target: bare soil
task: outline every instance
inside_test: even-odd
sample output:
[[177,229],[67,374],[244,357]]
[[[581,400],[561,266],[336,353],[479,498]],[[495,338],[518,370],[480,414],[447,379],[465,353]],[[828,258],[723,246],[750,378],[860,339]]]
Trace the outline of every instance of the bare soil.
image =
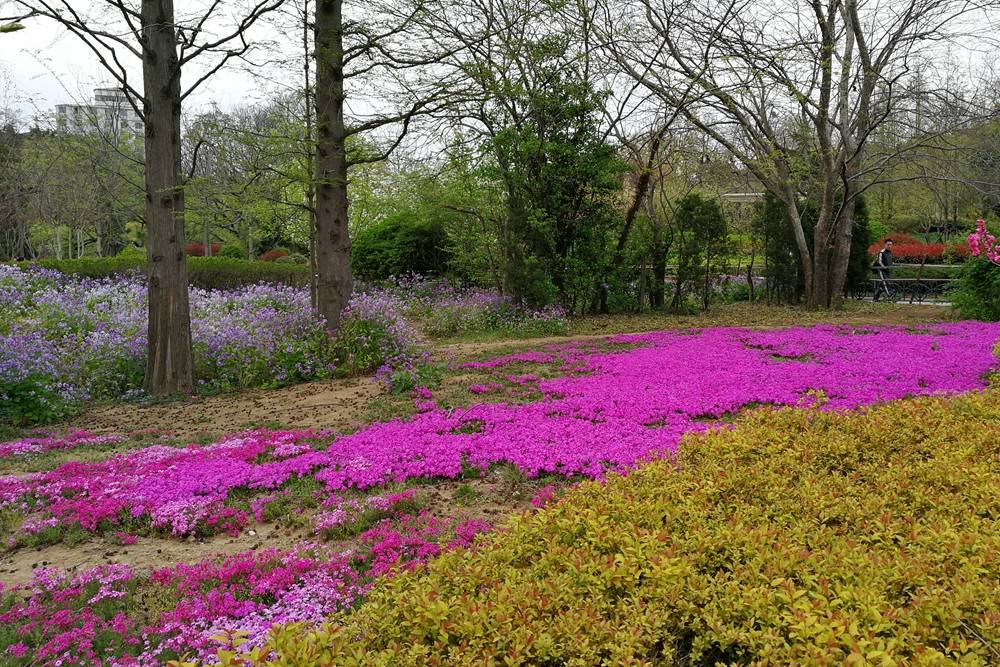
[[145,430],[171,435],[191,442],[218,438],[226,434],[262,427],[295,429],[328,428],[340,431],[355,427],[361,422],[370,402],[386,391],[368,377],[340,380],[327,380],[305,383],[277,389],[260,389],[151,404],[129,403],[110,403],[94,407],[71,419],[71,426],[100,434]]
[[[58,544],[30,549],[23,548],[0,555],[0,582],[9,587],[31,583],[35,569],[55,567],[75,572],[110,563],[126,563],[138,574],[146,574],[156,569],[249,551],[274,548],[287,550],[304,541],[319,539],[304,527],[301,517],[296,517],[296,525],[291,525],[282,519],[269,523],[251,525],[237,536],[217,535],[202,539],[162,536],[138,537],[133,545],[122,545],[109,538],[95,537],[73,546]],[[431,483],[413,485],[421,499],[421,508],[442,519],[463,519],[482,518],[495,525],[501,523],[510,514],[530,508],[530,500],[543,485],[551,483],[564,486],[569,483],[564,480],[527,480],[517,476],[511,477],[501,470],[492,472],[480,479],[458,480],[437,480]],[[327,543],[338,550],[346,550],[357,545],[357,537]]]

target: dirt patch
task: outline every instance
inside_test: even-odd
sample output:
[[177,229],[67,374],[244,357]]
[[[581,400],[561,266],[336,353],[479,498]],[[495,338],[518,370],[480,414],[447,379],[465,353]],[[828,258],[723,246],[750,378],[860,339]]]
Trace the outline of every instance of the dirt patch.
[[312,428],[350,429],[365,421],[365,414],[373,400],[387,391],[368,377],[343,380],[328,380],[305,383],[278,389],[245,391],[237,393],[152,404],[117,403],[94,407],[75,417],[61,428],[82,428],[98,434],[117,434],[129,430],[149,430],[172,435],[181,440],[193,442],[214,439],[230,433],[258,427],[299,429]]
[[[136,573],[146,574],[156,569],[254,550],[275,548],[286,551],[302,541],[319,539],[304,526],[301,517],[296,517],[297,526],[288,526],[280,518],[276,522],[253,524],[237,536],[217,535],[205,539],[161,537],[138,537],[133,545],[122,545],[103,537],[95,537],[73,546],[58,544],[35,548],[23,548],[0,556],[0,582],[9,587],[31,583],[35,569],[55,567],[75,572],[110,563],[127,563]],[[551,477],[530,480],[511,467],[500,466],[481,477],[462,480],[412,480],[408,487],[418,490],[421,508],[442,519],[485,519],[495,526],[500,525],[511,514],[531,507],[531,500],[542,487],[551,484],[557,488],[565,488],[572,480]],[[358,544],[356,537],[326,542],[338,550],[346,550]]]
[[125,546],[103,539],[90,540],[72,547],[60,544],[32,549],[19,549],[0,558],[0,581],[8,587],[30,583],[35,570],[39,568],[56,567],[73,572],[109,563],[124,563],[143,573],[182,562],[194,562],[207,558],[263,548],[288,548],[306,536],[275,526],[257,525],[252,534],[248,531],[238,536],[219,535],[196,541],[155,537],[139,537],[134,544]]

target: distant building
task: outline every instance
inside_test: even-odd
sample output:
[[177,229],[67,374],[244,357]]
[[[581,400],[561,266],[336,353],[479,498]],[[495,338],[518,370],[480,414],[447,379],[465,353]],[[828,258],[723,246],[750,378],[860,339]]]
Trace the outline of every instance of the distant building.
[[123,90],[115,88],[96,88],[94,92],[94,105],[61,104],[56,106],[56,122],[59,129],[72,134],[87,134],[95,131],[118,138],[126,134],[143,135],[144,127],[142,120],[129,103]]
[[753,203],[761,201],[764,199],[764,194],[757,192],[748,192],[746,193],[729,193],[721,194],[720,197],[723,201],[731,203]]

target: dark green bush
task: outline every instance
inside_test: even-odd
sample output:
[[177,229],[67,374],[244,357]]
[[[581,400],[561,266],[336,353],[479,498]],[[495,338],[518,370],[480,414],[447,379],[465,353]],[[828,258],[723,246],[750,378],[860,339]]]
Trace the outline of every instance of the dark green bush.
[[0,423],[18,427],[27,425],[48,423],[68,414],[72,408],[62,397],[51,388],[47,377],[30,376],[16,381],[0,382]]
[[[208,289],[230,289],[262,282],[302,286],[309,284],[309,269],[306,265],[269,262],[250,261],[221,256],[213,257],[187,257],[189,280],[193,286]],[[39,266],[85,277],[101,278],[132,273],[145,272],[146,260],[135,256],[117,256],[105,258],[86,258],[62,260],[45,259],[32,262]],[[19,263],[23,266],[29,263]]]
[[366,280],[384,280],[391,277],[415,273],[423,275],[441,275],[446,271],[449,258],[444,224],[435,220],[413,220],[397,216],[361,230],[352,241],[352,266],[357,277]]
[[865,293],[872,275],[871,267],[872,261],[868,253],[868,247],[871,242],[871,230],[869,220],[868,206],[864,197],[859,197],[856,203],[855,216],[852,231],[850,254],[844,290],[848,294]]
[[952,293],[952,302],[964,318],[988,321],[1000,321],[1000,267],[983,258],[970,259],[962,269],[956,290]]

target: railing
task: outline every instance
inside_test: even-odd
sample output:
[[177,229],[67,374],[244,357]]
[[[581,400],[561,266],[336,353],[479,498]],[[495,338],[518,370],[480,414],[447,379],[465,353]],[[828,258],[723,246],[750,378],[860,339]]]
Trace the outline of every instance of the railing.
[[[860,297],[868,299],[876,299],[899,303],[937,303],[946,302],[948,293],[956,279],[952,277],[938,278],[924,277],[924,271],[946,269],[960,269],[962,265],[946,264],[894,264],[891,268],[880,270],[873,267],[873,275],[870,281],[868,292]],[[900,269],[917,271],[917,276],[897,277],[888,277]]]

